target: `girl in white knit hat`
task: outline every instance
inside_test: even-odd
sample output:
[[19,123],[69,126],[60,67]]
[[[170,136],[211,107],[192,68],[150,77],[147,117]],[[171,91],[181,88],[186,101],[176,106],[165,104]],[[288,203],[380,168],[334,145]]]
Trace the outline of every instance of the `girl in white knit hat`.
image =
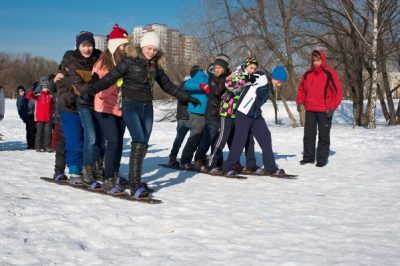
[[153,120],[152,89],[155,81],[160,85],[161,89],[183,101],[191,102],[195,105],[199,104],[198,100],[190,96],[189,93],[173,84],[160,65],[160,59],[162,54],[160,50],[160,40],[158,36],[155,32],[148,32],[144,34],[139,46],[126,46],[127,56],[122,59],[110,72],[91,86],[89,93],[94,94],[107,88],[119,80],[118,79],[123,78],[122,91],[122,116],[132,138],[129,168],[129,185],[132,197],[138,198],[150,196],[151,191],[146,184],[141,182],[141,173],[143,161],[147,151],[149,139],[152,131]]

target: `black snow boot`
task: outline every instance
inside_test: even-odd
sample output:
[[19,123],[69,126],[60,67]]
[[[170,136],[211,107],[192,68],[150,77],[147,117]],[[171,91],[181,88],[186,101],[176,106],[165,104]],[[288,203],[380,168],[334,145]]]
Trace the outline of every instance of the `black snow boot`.
[[103,160],[100,159],[95,161],[95,165],[94,176],[97,181],[102,181],[102,183],[105,179],[104,175]]
[[134,198],[148,197],[150,193],[144,186],[141,182],[141,176],[142,168],[144,157],[147,151],[147,145],[142,143],[132,142],[131,145],[131,150],[129,166],[129,183],[131,194]]

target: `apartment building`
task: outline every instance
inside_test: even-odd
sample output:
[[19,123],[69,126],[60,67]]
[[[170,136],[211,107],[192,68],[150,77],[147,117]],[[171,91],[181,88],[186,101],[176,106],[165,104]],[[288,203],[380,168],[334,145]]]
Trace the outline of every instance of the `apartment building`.
[[134,43],[139,43],[144,33],[151,31],[156,32],[160,38],[160,42],[161,48],[166,54],[170,62],[176,64],[182,62],[189,65],[197,63],[199,54],[198,49],[198,45],[197,40],[193,37],[184,35],[175,29],[169,28],[165,24],[153,23],[145,26],[140,26],[134,27],[132,34]]

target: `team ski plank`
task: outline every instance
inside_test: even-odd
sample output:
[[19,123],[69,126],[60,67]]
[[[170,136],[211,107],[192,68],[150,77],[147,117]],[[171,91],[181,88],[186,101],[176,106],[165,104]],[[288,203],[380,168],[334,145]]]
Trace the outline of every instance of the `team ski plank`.
[[247,179],[247,177],[243,175],[260,176],[265,176],[277,178],[288,179],[297,179],[297,177],[298,175],[287,174],[277,175],[260,175],[253,173],[240,173],[239,175],[229,176],[225,175],[221,175],[211,174],[207,172],[202,172],[192,169],[186,169],[179,167],[172,166],[168,164],[159,164],[159,166],[160,166],[171,169],[185,171],[189,171],[206,174],[214,176],[220,176],[228,178],[243,179]]
[[201,172],[194,169],[186,169],[179,167],[172,166],[167,164],[159,164],[159,166],[160,166],[171,169],[183,171],[188,171],[193,172],[206,174],[214,176],[218,176],[227,178],[240,179],[247,179],[247,177],[240,175],[233,175],[229,176],[225,175],[221,175],[211,174],[207,172]]
[[101,189],[91,189],[89,188],[85,185],[74,185],[65,180],[59,181],[52,178],[46,177],[40,177],[40,179],[44,180],[44,181],[60,185],[68,186],[90,192],[109,196],[120,199],[145,203],[152,204],[158,204],[163,202],[161,200],[148,197],[146,198],[141,198],[137,199],[131,196],[127,193],[111,194],[100,188]]

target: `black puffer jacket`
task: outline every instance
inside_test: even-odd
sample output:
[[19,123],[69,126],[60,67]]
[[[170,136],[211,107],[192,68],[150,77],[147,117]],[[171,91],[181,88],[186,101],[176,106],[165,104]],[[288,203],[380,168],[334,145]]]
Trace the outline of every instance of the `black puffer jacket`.
[[[86,82],[79,76],[77,71],[87,71],[92,72],[93,65],[98,59],[101,53],[101,51],[95,48],[90,58],[86,58],[82,56],[77,48],[72,54],[68,62],[67,67],[70,78],[71,84],[79,91],[80,95],[84,95],[87,96],[88,84],[86,80]],[[81,97],[77,97],[77,103],[78,107],[85,108],[93,108],[94,97],[85,97],[84,99]]]
[[[215,76],[212,72],[208,72],[209,76],[209,80],[210,92],[208,95],[208,100],[206,112],[205,117],[207,119],[214,122],[218,122],[220,119],[219,111],[220,109],[221,98],[223,94],[226,90],[225,84],[226,78],[230,73],[229,69],[223,73],[223,74],[218,77]],[[210,69],[211,65],[209,68]]]
[[158,54],[150,61],[146,60],[141,54],[139,49],[137,47],[127,46],[127,52],[128,56],[124,57],[107,75],[92,84],[91,94],[100,92],[115,83],[119,78],[123,78],[122,91],[122,97],[123,101],[151,102],[153,99],[152,86],[156,80],[162,90],[182,101],[188,101],[189,93],[184,90],[179,88],[171,82],[159,63],[160,56]]
[[63,79],[59,80],[56,84],[57,86],[57,105],[58,103],[60,109],[59,110],[63,112],[77,112],[77,97],[78,97],[73,91],[71,84],[70,78],[68,74],[65,74]]
[[[186,101],[182,101],[178,100],[177,103],[177,110],[176,119],[179,120],[189,120],[188,106],[188,102]],[[179,87],[182,89],[183,89],[183,85],[184,83],[182,82]]]

